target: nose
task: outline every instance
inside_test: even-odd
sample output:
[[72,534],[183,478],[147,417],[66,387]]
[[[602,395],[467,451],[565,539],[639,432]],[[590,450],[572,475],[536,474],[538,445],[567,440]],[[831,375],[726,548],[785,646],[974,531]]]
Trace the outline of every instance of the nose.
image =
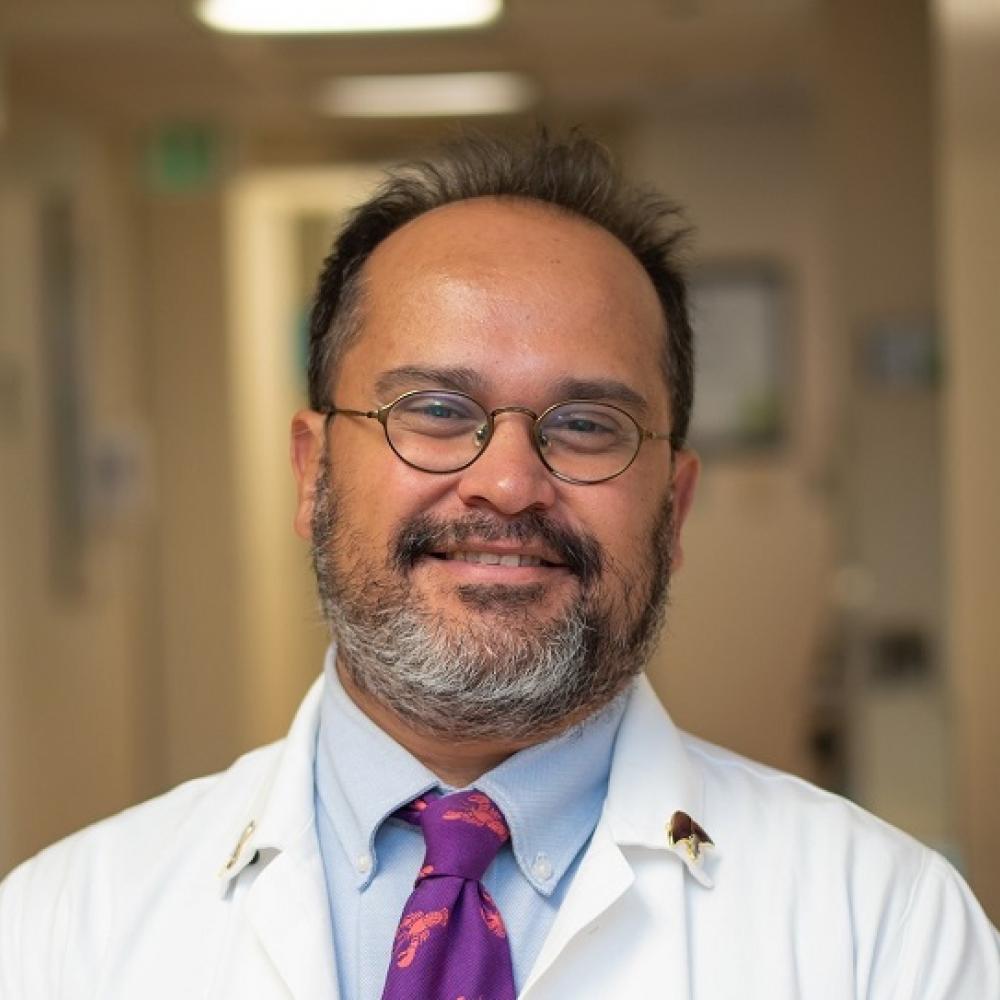
[[509,517],[531,509],[547,509],[554,503],[556,494],[555,481],[540,459],[532,440],[532,415],[519,409],[511,408],[496,414],[493,434],[485,450],[475,462],[460,473],[458,492],[460,498],[469,507],[489,507]]

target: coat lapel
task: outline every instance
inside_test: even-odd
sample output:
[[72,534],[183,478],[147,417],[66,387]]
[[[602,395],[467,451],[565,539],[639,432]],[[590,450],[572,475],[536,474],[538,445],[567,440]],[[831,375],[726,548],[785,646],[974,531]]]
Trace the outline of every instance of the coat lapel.
[[547,1000],[584,993],[596,996],[637,996],[668,995],[674,1000],[683,1000],[690,995],[688,893],[710,891],[711,879],[703,867],[704,858],[693,858],[683,845],[672,844],[669,835],[672,816],[680,811],[701,824],[703,807],[701,783],[688,758],[680,736],[643,677],[633,694],[616,741],[605,809],[521,997],[525,1000]]
[[317,846],[311,853],[289,850],[276,857],[255,881],[247,900],[247,916],[261,946],[294,1000],[338,1000],[338,993],[332,931],[324,871]]
[[220,873],[220,891],[238,911],[227,968],[218,980],[224,984],[240,983],[240,988],[223,995],[242,998],[247,996],[301,1000],[339,1000],[333,936],[325,873],[315,825],[314,765],[321,682],[317,681],[299,711],[277,762],[233,830],[242,829]]
[[[678,733],[643,678],[630,699],[616,742],[604,811],[522,993],[523,1000],[555,1000],[574,995],[617,996],[670,995],[673,1000],[689,997],[689,892],[710,892],[712,863],[706,867],[668,837],[672,816],[680,811],[704,826],[701,783]],[[243,911],[222,983],[241,983],[241,990],[224,996],[280,997],[284,1000],[335,1000],[339,996],[326,880],[314,822],[314,745],[319,693],[314,689],[298,715],[276,770],[234,830],[232,852],[226,857],[221,887]]]
[[[542,981],[546,973],[559,958],[570,943],[628,890],[635,878],[632,871],[602,819],[596,829],[589,846],[520,996],[524,998],[535,995],[536,984]],[[539,995],[545,997],[549,993],[546,987]]]

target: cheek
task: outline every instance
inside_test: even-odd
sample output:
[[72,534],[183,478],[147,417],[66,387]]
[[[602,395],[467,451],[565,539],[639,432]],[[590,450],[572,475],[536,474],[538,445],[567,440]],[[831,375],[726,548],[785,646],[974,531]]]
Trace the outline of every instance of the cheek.
[[603,491],[601,485],[580,488],[594,492],[580,499],[576,506],[576,524],[600,544],[610,562],[617,564],[626,564],[634,555],[637,537],[635,515],[635,500],[631,501],[616,491],[609,490]]
[[448,477],[434,477],[410,468],[396,458],[385,443],[381,442],[383,449],[356,454],[349,463],[345,450],[340,453],[340,484],[343,490],[345,514],[357,545],[364,545],[367,551],[357,553],[364,558],[381,563],[386,559],[401,526],[413,516],[425,512],[435,505],[446,486],[443,481]]
[[594,509],[589,517],[594,531],[612,561],[631,578],[652,564],[654,537],[654,531],[661,518],[667,487],[664,483],[623,496],[611,498],[598,509]]

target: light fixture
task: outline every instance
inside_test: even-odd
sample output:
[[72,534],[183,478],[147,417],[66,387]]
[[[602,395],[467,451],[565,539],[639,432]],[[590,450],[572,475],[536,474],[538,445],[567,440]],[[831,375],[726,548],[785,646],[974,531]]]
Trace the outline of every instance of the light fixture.
[[226,32],[288,34],[334,32],[373,32],[412,31],[482,26],[494,20],[501,12],[503,0],[198,0],[195,10],[198,17],[212,28]]
[[411,117],[458,116],[513,113],[529,108],[536,98],[536,88],[526,77],[512,72],[468,72],[456,73],[346,77],[331,81],[322,90],[318,103],[319,110],[327,114],[340,117]]

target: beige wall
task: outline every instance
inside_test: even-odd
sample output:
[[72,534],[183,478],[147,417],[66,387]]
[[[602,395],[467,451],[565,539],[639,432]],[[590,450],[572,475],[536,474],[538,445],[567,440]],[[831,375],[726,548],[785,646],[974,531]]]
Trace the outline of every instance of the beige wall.
[[120,807],[136,794],[135,694],[141,675],[134,668],[138,579],[136,536],[128,524],[112,531],[89,502],[83,505],[85,536],[79,551],[79,579],[59,582],[53,569],[56,559],[69,564],[68,552],[54,549],[51,436],[57,408],[47,380],[51,367],[45,352],[42,328],[47,290],[42,281],[39,211],[45,198],[60,191],[72,195],[76,209],[74,236],[78,246],[101,252],[80,254],[78,327],[81,363],[79,375],[95,440],[124,419],[129,409],[128,383],[117,361],[131,354],[131,331],[119,315],[128,303],[116,286],[120,247],[114,235],[114,210],[102,147],[74,135],[41,131],[26,137],[16,156],[6,147],[0,181],[0,352],[17,385],[0,430],[0,539],[4,634],[0,640],[0,692],[4,700],[0,732],[0,805],[2,867],[56,835]]
[[831,433],[839,381],[838,347],[828,318],[829,268],[815,109],[802,102],[777,103],[736,93],[691,105],[667,106],[642,121],[627,150],[633,170],[684,204],[696,228],[695,261],[748,260],[776,264],[788,273],[792,302],[788,361],[793,383],[787,442],[774,453],[732,459],[707,457],[685,544],[686,565],[676,580],[667,636],[649,670],[654,683],[679,724],[757,759],[806,775],[816,773],[809,746],[814,675],[829,611],[835,528],[828,494]]
[[[846,367],[839,432],[838,509],[841,559],[864,576],[867,593],[850,611],[848,654],[850,663],[854,794],[874,811],[936,846],[953,851],[956,837],[951,786],[947,682],[949,664],[943,650],[944,599],[941,504],[940,388],[934,382],[893,385],[875,376],[867,357],[872,337],[896,324],[913,334],[922,327],[937,330],[936,273],[933,88],[931,34],[925,5],[899,0],[873,5],[860,0],[828,5],[824,158],[830,185],[829,233],[834,247],[832,321],[844,348]],[[930,671],[924,676],[885,683],[873,677],[880,635],[904,629],[924,637]]]
[[[223,302],[222,193],[168,200],[138,184],[135,137],[100,131],[84,136],[47,122],[19,132],[4,144],[0,184],[0,358],[17,376],[16,404],[7,403],[0,433],[0,621],[0,870],[56,838],[191,776],[222,767],[249,745],[239,739],[242,705],[253,698],[238,681],[233,583],[235,559],[226,331]],[[51,579],[54,540],[52,423],[58,403],[48,383],[41,326],[45,296],[40,269],[39,205],[53,190],[69,193],[74,204],[79,271],[78,312],[85,476],[80,586],[63,594]],[[117,485],[97,482],[97,469],[108,457],[122,464]]]
[[303,304],[303,284],[310,291],[326,248],[307,264],[302,259],[301,228],[305,219],[326,218],[332,233],[345,212],[372,187],[374,171],[332,167],[249,170],[230,186],[224,205],[227,234],[228,369],[225,376],[230,389],[227,432],[235,479],[231,516],[236,535],[240,569],[229,587],[238,621],[238,687],[253,696],[242,699],[237,726],[241,743],[249,747],[282,735],[307,686],[319,672],[329,636],[318,612],[308,546],[291,532],[296,499],[289,464],[290,415],[307,404],[296,330]]
[[941,92],[938,107],[942,138],[939,157],[941,195],[939,218],[943,264],[939,283],[949,341],[950,384],[945,425],[950,599],[949,653],[952,658],[958,806],[971,880],[993,920],[1000,923],[1000,868],[995,861],[1000,840],[1000,740],[997,735],[997,716],[1000,711],[1000,617],[997,613],[1000,540],[1000,451],[997,446],[1000,408],[996,382],[1000,366],[1000,251],[1000,77],[1000,12],[992,5],[938,0],[936,6]]
[[146,331],[156,466],[154,489],[158,547],[155,562],[160,620],[157,632],[159,684],[164,742],[164,778],[168,784],[224,764],[236,748],[239,708],[250,694],[239,682],[237,670],[237,610],[233,592],[238,566],[233,519],[233,461],[229,430],[228,350],[224,304],[224,241],[222,203],[218,190],[182,196],[147,194],[139,204],[147,272],[147,310],[143,325]]

